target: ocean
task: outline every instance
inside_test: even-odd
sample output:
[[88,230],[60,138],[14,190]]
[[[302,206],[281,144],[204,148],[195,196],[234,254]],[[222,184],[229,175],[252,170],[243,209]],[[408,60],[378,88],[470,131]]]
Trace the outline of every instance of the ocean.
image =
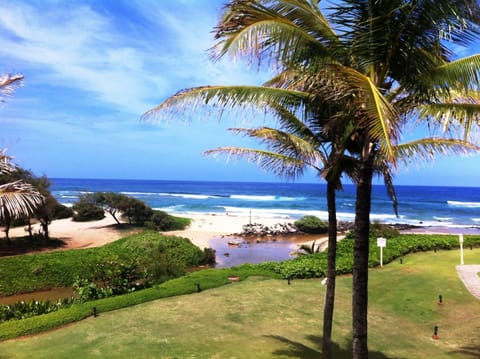
[[[91,192],[116,192],[138,198],[154,208],[178,215],[192,213],[228,214],[248,216],[249,214],[266,217],[298,219],[306,215],[314,215],[325,220],[327,216],[326,183],[263,183],[241,182],[191,181],[98,179],[71,179],[53,178],[50,190],[61,204],[70,205],[77,201],[80,194]],[[474,187],[404,186],[396,186],[398,201],[399,217],[395,216],[391,202],[387,195],[385,187],[380,185],[373,185],[371,220],[376,220],[386,223],[398,223],[414,225],[456,228],[480,227],[480,188]],[[353,221],[355,206],[355,186],[346,184],[343,190],[337,192],[337,205],[338,219],[342,221]]]

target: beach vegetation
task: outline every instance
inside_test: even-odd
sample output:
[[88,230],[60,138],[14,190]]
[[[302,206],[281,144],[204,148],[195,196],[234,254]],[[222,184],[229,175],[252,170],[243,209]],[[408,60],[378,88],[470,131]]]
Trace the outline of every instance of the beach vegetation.
[[96,221],[105,218],[105,212],[103,208],[91,203],[80,201],[71,206],[74,213],[72,218],[74,222],[75,221],[79,222]]
[[101,208],[113,218],[117,224],[121,224],[120,218],[125,218],[129,224],[139,225],[143,225],[146,220],[152,215],[152,209],[142,201],[136,198],[119,193],[113,192],[94,192],[81,195],[75,205],[85,206],[85,208],[91,208],[96,207]]
[[119,193],[111,192],[95,192],[81,195],[73,207],[75,213],[74,220],[79,221],[87,221],[96,220],[104,218],[101,213],[105,212],[112,216],[118,225],[121,224],[120,219],[126,220],[130,225],[139,226],[143,226],[148,229],[159,231],[168,231],[185,229],[192,221],[187,218],[173,216],[163,211],[158,210],[154,210],[144,202],[136,198]]
[[160,231],[165,231],[182,230],[189,226],[191,222],[191,219],[182,217],[174,216],[171,215],[166,212],[158,210],[154,210],[152,215],[146,223],[145,221],[145,227],[149,229]]
[[[400,236],[400,231],[393,226],[379,221],[373,221],[370,225],[370,238],[378,238],[380,237],[388,239]],[[355,239],[355,229],[347,231],[345,238],[350,239]]]
[[328,229],[328,224],[319,218],[315,216],[311,215],[307,215],[294,222],[294,223],[298,230],[304,233],[311,234],[323,234],[327,233]]

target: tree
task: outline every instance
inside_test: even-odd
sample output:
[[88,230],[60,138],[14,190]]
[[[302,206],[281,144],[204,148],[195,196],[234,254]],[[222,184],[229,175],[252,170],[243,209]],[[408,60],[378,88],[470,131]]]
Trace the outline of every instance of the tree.
[[[217,42],[212,57],[218,58],[228,54],[235,56],[244,55],[252,61],[277,66],[282,74],[299,67],[307,74],[303,91],[316,96],[333,105],[340,102],[344,107],[329,118],[333,121],[341,118],[345,120],[345,136],[350,139],[346,150],[356,161],[355,169],[356,197],[352,312],[353,358],[364,358],[368,356],[367,338],[368,288],[368,252],[372,179],[376,168],[387,172],[397,167],[400,155],[408,163],[413,156],[429,157],[436,153],[453,153],[477,148],[468,142],[470,133],[474,132],[479,111],[478,76],[480,68],[480,54],[454,61],[453,53],[444,39],[445,29],[458,29],[447,34],[453,45],[467,45],[479,37],[478,3],[469,1],[348,0],[335,2],[327,17],[322,13],[316,1],[298,0],[235,0],[226,6],[216,32]],[[223,107],[237,105],[247,101],[258,103],[262,96],[278,99],[278,92],[268,89],[253,96],[239,86],[234,92],[218,86],[193,89],[180,92],[146,114],[147,116],[192,100],[197,103],[219,104]],[[427,122],[433,132],[430,138],[399,145],[403,128],[412,119]],[[289,77],[286,88],[292,88],[296,80]]]
[[72,210],[62,205],[51,195],[49,190],[50,182],[46,176],[36,177],[33,173],[18,166],[14,166],[8,174],[3,175],[1,181],[6,182],[22,181],[24,183],[28,183],[40,193],[43,197],[42,203],[36,207],[34,211],[27,216],[24,217],[24,220],[27,224],[30,237],[34,236],[33,235],[30,222],[31,218],[38,218],[45,239],[49,240],[49,225],[53,219],[67,218],[73,215]]
[[[6,225],[5,232],[7,241],[10,241],[8,233],[12,219],[25,217],[29,217],[35,210],[39,206],[43,203],[44,198],[34,187],[27,183],[20,181],[15,181],[11,182],[3,182],[0,186],[0,221]],[[11,95],[16,87],[20,86],[23,80],[23,75],[12,75],[8,74],[0,77],[0,102],[5,102],[5,97]],[[10,159],[2,152],[0,155],[0,175],[7,175],[15,169],[10,163]]]
[[110,192],[96,192],[94,193],[88,193],[81,196],[77,204],[84,206],[91,205],[89,206],[100,207],[106,212],[110,214],[117,224],[121,223],[118,216],[123,216],[127,218],[130,224],[142,224],[152,216],[152,209],[142,201],[132,197],[120,193]]

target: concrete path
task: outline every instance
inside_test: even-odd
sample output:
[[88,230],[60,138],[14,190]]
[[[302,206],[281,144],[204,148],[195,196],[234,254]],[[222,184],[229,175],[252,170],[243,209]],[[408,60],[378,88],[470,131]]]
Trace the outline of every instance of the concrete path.
[[480,273],[480,265],[458,265],[456,268],[459,276],[462,281],[471,294],[478,299],[480,299],[480,278],[478,273]]

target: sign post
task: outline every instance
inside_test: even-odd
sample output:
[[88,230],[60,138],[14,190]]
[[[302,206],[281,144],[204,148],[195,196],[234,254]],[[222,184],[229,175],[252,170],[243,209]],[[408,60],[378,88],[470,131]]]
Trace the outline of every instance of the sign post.
[[461,265],[464,265],[464,261],[463,244],[464,240],[463,238],[463,234],[459,234],[460,249]]
[[386,247],[386,242],[387,242],[386,238],[380,237],[378,238],[377,239],[377,246],[380,247],[380,266],[383,267],[383,248]]

